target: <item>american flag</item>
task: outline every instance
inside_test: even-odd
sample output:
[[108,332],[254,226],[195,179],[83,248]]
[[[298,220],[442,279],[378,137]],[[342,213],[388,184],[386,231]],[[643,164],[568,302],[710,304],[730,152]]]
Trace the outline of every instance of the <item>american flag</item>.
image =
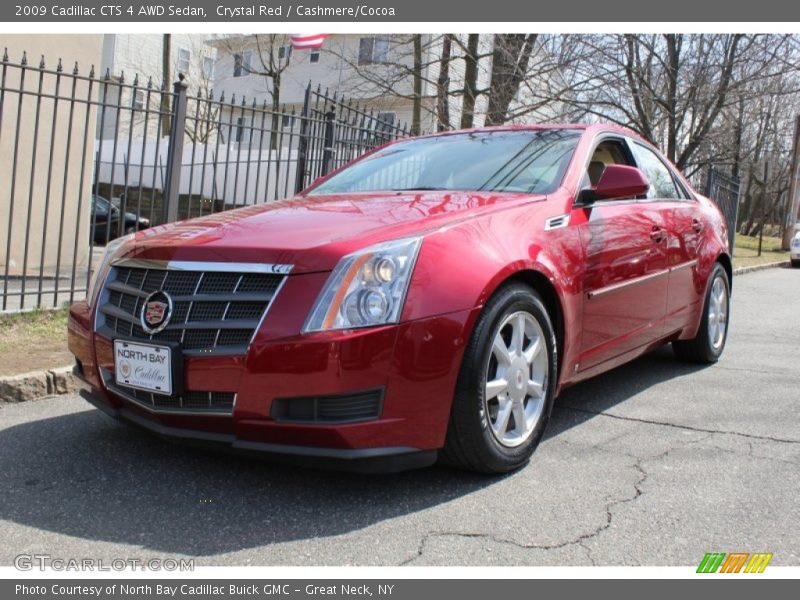
[[312,49],[318,49],[322,46],[323,40],[331,34],[291,34],[290,36],[293,48],[297,50]]

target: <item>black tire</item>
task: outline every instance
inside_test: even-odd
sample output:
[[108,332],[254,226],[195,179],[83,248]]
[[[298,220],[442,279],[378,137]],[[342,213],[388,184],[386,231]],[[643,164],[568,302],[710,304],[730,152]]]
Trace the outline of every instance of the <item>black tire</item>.
[[794,268],[800,268],[800,260],[793,260],[795,259],[791,260],[791,266]]
[[[493,474],[506,473],[525,465],[542,439],[553,405],[557,375],[557,354],[555,333],[550,317],[540,296],[528,286],[518,283],[503,286],[487,303],[478,319],[466,348],[457,383],[445,445],[440,454],[441,463],[482,473]],[[527,439],[518,446],[508,447],[500,443],[492,431],[488,406],[484,399],[486,379],[491,359],[493,342],[506,318],[520,312],[528,313],[539,324],[545,343],[547,366],[543,369],[547,374],[543,386],[543,408]]]
[[[680,340],[672,343],[673,351],[677,358],[684,361],[702,364],[711,364],[718,361],[724,349],[727,339],[729,329],[730,299],[730,282],[727,272],[720,263],[716,263],[709,278],[703,309],[703,314],[698,332],[695,338],[688,340]],[[712,342],[709,330],[709,307],[711,299],[712,289],[717,278],[723,282],[727,299],[726,308],[726,326],[721,343],[716,346]]]

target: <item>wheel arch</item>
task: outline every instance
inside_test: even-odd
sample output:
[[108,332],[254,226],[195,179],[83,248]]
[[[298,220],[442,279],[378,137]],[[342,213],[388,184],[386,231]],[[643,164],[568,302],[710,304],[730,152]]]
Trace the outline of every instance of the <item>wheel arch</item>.
[[558,378],[560,382],[563,357],[565,334],[565,326],[564,311],[562,301],[555,286],[549,277],[541,271],[533,268],[525,268],[514,272],[497,282],[487,295],[487,299],[493,295],[503,286],[509,283],[517,282],[522,283],[532,288],[541,297],[555,330],[558,360],[557,365]]
[[729,288],[729,292],[732,296],[733,273],[733,269],[731,257],[727,253],[723,252],[719,254],[716,260],[718,262],[722,265],[725,270],[728,277]]

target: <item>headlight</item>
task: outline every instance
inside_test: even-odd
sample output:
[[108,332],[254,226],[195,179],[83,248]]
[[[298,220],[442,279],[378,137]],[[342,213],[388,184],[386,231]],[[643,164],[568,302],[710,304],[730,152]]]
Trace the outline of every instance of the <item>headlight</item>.
[[343,257],[336,266],[315,303],[303,328],[304,333],[318,331],[366,327],[398,322],[421,243],[423,238],[416,237],[378,244]]
[[87,288],[87,301],[91,307],[94,302],[94,296],[97,290],[97,284],[100,277],[105,272],[118,249],[125,243],[134,237],[136,234],[130,234],[114,239],[106,245],[103,257],[100,263],[94,271]]

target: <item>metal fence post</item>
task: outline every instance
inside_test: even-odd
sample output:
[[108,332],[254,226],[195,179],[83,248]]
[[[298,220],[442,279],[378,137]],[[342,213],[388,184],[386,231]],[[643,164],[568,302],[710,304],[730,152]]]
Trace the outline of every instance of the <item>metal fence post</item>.
[[335,154],[334,142],[335,138],[335,110],[333,105],[325,114],[325,136],[321,175],[324,176],[330,172],[332,159],[334,158]]
[[179,199],[180,189],[187,102],[187,85],[183,74],[179,74],[179,80],[173,84],[174,92],[171,115],[171,125],[168,145],[166,167],[166,175],[163,190],[163,222],[173,222],[178,220]]
[[712,197],[713,183],[715,171],[713,165],[710,165],[708,169],[704,194],[705,196],[710,198]]
[[308,118],[310,105],[311,85],[310,80],[304,95],[304,101],[301,116],[301,122],[298,146],[298,157],[296,170],[295,187],[295,193],[299,193],[305,186],[306,165],[308,144]]

